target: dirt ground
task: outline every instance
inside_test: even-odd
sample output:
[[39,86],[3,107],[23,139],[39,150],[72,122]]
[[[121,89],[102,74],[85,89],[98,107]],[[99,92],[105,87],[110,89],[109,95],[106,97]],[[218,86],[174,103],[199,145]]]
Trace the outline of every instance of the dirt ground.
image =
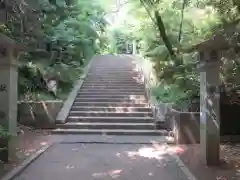
[[196,177],[199,180],[240,180],[240,144],[231,145],[229,144],[222,144],[221,147],[221,163],[219,166],[215,167],[209,167],[204,164],[202,159],[203,159],[200,153],[200,146],[198,145],[194,145],[186,146],[185,149],[184,153],[180,154],[180,158],[189,169]]
[[22,162],[28,157],[30,156],[41,148],[45,146],[50,143],[51,139],[51,136],[48,131],[33,130],[33,129],[26,127],[21,127],[21,132],[17,137],[13,137],[10,142],[9,145],[10,149],[9,156],[9,163],[5,164],[4,165],[1,161],[0,164],[0,177],[4,175],[5,173],[9,171]]

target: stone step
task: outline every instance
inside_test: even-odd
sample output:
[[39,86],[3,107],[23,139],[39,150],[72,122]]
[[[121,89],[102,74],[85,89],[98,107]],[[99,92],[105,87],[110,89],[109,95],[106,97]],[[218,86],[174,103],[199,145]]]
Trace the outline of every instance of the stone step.
[[143,82],[143,78],[139,77],[140,78],[136,77],[138,78],[132,77],[128,77],[124,78],[118,77],[86,77],[84,80],[86,81],[84,82],[88,81],[92,82],[90,81],[106,82],[114,82],[112,81],[119,82],[130,82],[139,83]]
[[81,88],[79,92],[97,92],[104,93],[115,92],[121,94],[119,93],[126,92],[133,93],[133,94],[137,92],[141,92],[142,93],[146,91],[143,89],[110,89],[108,88],[104,89],[88,88]]
[[98,74],[94,73],[96,74],[91,73],[93,74],[87,74],[86,77],[91,77],[98,78],[96,77],[103,78],[101,77],[108,78],[112,78],[112,79],[116,77],[116,78],[129,79],[136,78],[144,76],[143,75],[139,73],[132,74],[126,73],[124,74],[123,72],[122,74],[118,73],[113,74],[112,72],[112,74],[108,73],[110,74],[104,73],[106,74],[102,73],[100,75],[100,73]]
[[137,72],[138,70],[136,67],[128,66],[116,68],[116,67],[114,68],[113,66],[108,68],[100,67],[90,68],[89,71],[95,72],[93,71],[104,72],[116,72],[114,71],[121,72]]
[[71,110],[74,111],[96,111],[113,112],[144,112],[148,113],[152,112],[152,109],[149,107],[107,107],[101,106],[103,107],[99,106],[98,107],[94,106],[72,106]]
[[101,70],[110,71],[115,71],[113,70],[122,71],[135,71],[137,70],[135,66],[124,66],[114,67],[115,65],[114,66],[110,66],[106,67],[107,66],[103,67],[105,66],[99,66],[101,67],[97,66],[93,68],[90,68],[90,70],[103,71]]
[[128,80],[137,79],[141,78],[141,76],[137,76],[123,75],[125,76],[121,75],[87,75],[86,78],[103,79],[112,80],[116,79],[114,80]]
[[85,96],[94,95],[108,95],[112,96],[110,95],[115,96],[115,95],[130,96],[135,96],[144,95],[145,97],[145,92],[139,92],[141,91],[137,92],[120,92],[114,91],[116,92],[112,91],[114,92],[104,91],[99,92],[97,91],[93,91],[95,92],[91,91],[87,92],[88,91],[81,91],[81,89],[78,93],[78,95],[87,95]]
[[113,69],[89,69],[89,72],[92,73],[97,73],[102,74],[113,73],[111,74],[117,73],[121,74],[128,73],[130,74],[135,73],[141,73],[137,71],[139,70],[135,68],[127,68],[123,70],[124,69],[119,69],[115,68]]
[[116,71],[118,70],[112,71],[108,71],[102,70],[105,72],[99,71],[93,71],[95,70],[91,71],[91,69],[88,73],[88,75],[128,75],[132,76],[135,75],[139,75],[140,73],[141,72],[133,71]]
[[89,68],[91,69],[94,70],[131,70],[136,68],[136,64],[130,64],[132,65],[126,64],[121,64],[123,63],[122,61],[120,65],[119,63],[117,68],[116,65],[117,64],[109,64],[112,62],[105,61],[104,63],[107,63],[107,67],[105,64],[104,65],[100,64],[95,64],[95,63],[91,65],[94,65],[94,68],[93,66]]
[[111,83],[115,84],[113,83],[122,84],[120,83],[127,84],[142,84],[144,83],[135,79],[127,80],[122,79],[124,80],[119,79],[121,80],[111,79],[90,79],[86,78],[85,80],[84,78],[84,84],[106,84]]
[[85,79],[90,80],[97,81],[101,80],[102,81],[139,81],[143,78],[141,77],[130,77],[132,76],[125,77],[115,76],[116,77],[109,76],[107,77],[103,76],[105,77],[99,76],[86,76]]
[[[135,64],[131,60],[113,56],[103,57],[92,63],[88,73],[77,95],[69,113],[65,124],[57,124],[58,129],[54,130],[53,133],[62,134],[60,133],[73,134],[98,134],[121,135],[157,135],[155,136],[164,135],[162,136],[168,135],[168,131],[164,130],[162,124],[156,126],[152,111],[145,95],[145,86],[143,82],[143,79]],[[156,130],[157,126],[159,130]]]
[[106,82],[107,81],[103,82],[98,82],[100,81],[96,82],[98,81],[94,82],[90,82],[86,81],[81,85],[84,86],[110,86],[108,85],[117,86],[128,86],[139,87],[137,86],[141,87],[145,87],[146,86],[142,83],[132,82],[110,82],[112,81]]
[[135,75],[141,75],[141,72],[137,71],[138,70],[130,71],[128,70],[124,71],[114,70],[114,71],[98,70],[89,70],[88,73],[88,75],[113,75],[118,74],[123,76],[126,75],[132,76]]
[[119,67],[116,67],[116,65],[111,66],[111,65],[106,66],[108,67],[104,66],[99,66],[96,64],[97,65],[93,68],[89,68],[92,70],[100,70],[98,71],[103,70],[110,71],[114,70],[123,71],[133,71],[134,69],[134,72],[136,68],[135,65],[132,65],[128,66],[130,65],[125,65],[123,66],[119,65]]
[[112,102],[75,102],[74,101],[73,106],[96,106],[100,107],[98,106],[113,107],[117,107],[121,106],[126,107],[149,107],[149,104],[147,103],[135,103],[119,102],[114,102],[116,103]]
[[115,90],[115,89],[119,90],[126,89],[134,90],[132,89],[139,90],[143,90],[146,88],[143,86],[136,86],[138,85],[134,86],[123,86],[119,85],[121,86],[111,85],[107,85],[103,86],[105,85],[100,86],[92,85],[84,85],[80,88],[83,89],[98,89],[102,90],[101,89],[105,90],[106,89],[110,89]]
[[127,66],[113,67],[114,66],[105,67],[105,68],[101,66],[101,67],[90,68],[89,70],[94,72],[95,71],[99,71],[100,73],[113,72],[115,71],[113,70],[120,72],[137,72],[138,70],[138,68],[137,67],[133,65],[134,66]]
[[90,84],[99,83],[103,83],[105,84],[113,82],[119,83],[132,84],[142,84],[144,83],[143,80],[139,79],[121,79],[105,78],[86,78],[85,80],[84,78],[84,83],[92,83]]
[[86,117],[84,116],[99,117],[153,117],[153,113],[151,112],[113,112],[97,111],[75,111],[71,110],[69,114],[69,116],[81,116],[79,117],[83,116]]
[[95,87],[81,87],[81,91],[87,90],[88,91],[94,90],[101,91],[115,91],[122,92],[120,91],[127,92],[125,91],[136,92],[143,91],[144,93],[145,89],[146,88],[141,87],[143,88],[138,88],[130,87],[126,88],[128,87],[103,87],[99,88]]
[[114,87],[118,88],[122,87],[126,88],[124,87],[129,88],[129,87],[132,88],[143,88],[145,87],[144,84],[132,83],[127,84],[123,82],[124,83],[114,83],[114,84],[110,82],[108,83],[103,83],[99,82],[94,84],[93,83],[89,83],[85,82],[82,85],[82,87],[94,87],[98,88],[99,86],[99,88],[104,87],[111,87],[116,88]]
[[145,130],[144,129],[152,130],[150,129],[155,129],[155,124],[153,123],[92,123],[74,122],[68,122],[65,124],[59,124],[58,123],[57,128],[68,129],[99,129],[97,130],[104,129],[130,129],[134,130],[139,129]]
[[111,66],[107,67],[100,66],[102,67],[98,67],[90,68],[90,70],[95,71],[93,70],[99,71],[103,71],[101,70],[108,71],[115,71],[113,70],[120,71],[130,71],[134,70],[134,72],[136,68],[132,66],[126,66],[122,67],[122,66],[117,68],[113,66],[109,67]]
[[115,73],[117,74],[89,74],[85,77],[102,78],[107,78],[111,79],[116,78],[121,79],[119,78],[125,79],[129,79],[138,78],[142,76],[139,74],[129,74],[125,73],[123,76],[123,74],[119,74]]
[[124,79],[116,78],[118,79],[113,78],[115,79],[111,78],[94,78],[90,79],[86,78],[83,84],[87,83],[88,84],[92,83],[93,84],[120,84],[122,85],[127,84],[125,85],[137,84],[142,85],[140,84],[144,82],[138,82],[142,79],[136,79],[130,78],[132,79],[128,78],[130,79]]
[[131,103],[146,103],[149,102],[145,99],[137,99],[121,98],[123,99],[119,98],[96,98],[92,97],[94,98],[89,98],[77,97],[75,100],[75,102],[104,102],[119,103],[123,102],[128,103],[126,102]]
[[168,136],[169,133],[165,130],[136,130],[118,129],[56,129],[51,132],[54,134],[94,134],[111,135],[130,135],[147,136]]
[[118,79],[134,79],[142,77],[143,76],[139,74],[133,75],[127,74],[123,75],[125,74],[120,75],[122,74],[114,74],[116,75],[112,74],[88,74],[87,73],[86,78],[102,78],[113,79],[117,78]]
[[112,94],[108,95],[110,94],[103,94],[105,95],[99,94],[100,95],[92,94],[94,95],[90,94],[78,94],[76,98],[110,98],[125,99],[133,99],[144,100],[146,99],[145,95],[126,95]]
[[97,122],[114,123],[152,123],[154,122],[154,118],[150,117],[95,117],[73,116],[69,116],[67,119],[68,122],[87,122],[92,123]]

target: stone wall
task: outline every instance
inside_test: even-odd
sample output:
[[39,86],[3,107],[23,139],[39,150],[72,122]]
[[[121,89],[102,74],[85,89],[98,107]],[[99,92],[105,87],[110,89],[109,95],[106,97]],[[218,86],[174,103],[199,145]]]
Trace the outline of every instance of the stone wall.
[[[151,104],[155,120],[157,126],[158,126],[162,127],[164,124],[164,127],[171,130],[171,125],[168,124],[170,116],[169,116],[171,113],[173,106],[172,104],[162,103],[154,103],[152,104]],[[152,99],[151,101],[153,101]]]
[[21,124],[31,126],[38,128],[53,128],[55,127],[55,123],[56,117],[58,113],[61,109],[63,104],[63,101],[43,101],[37,102],[25,101],[23,102],[19,102],[18,105],[18,122]]
[[183,112],[179,110],[176,110],[176,107],[172,104],[163,103],[159,103],[153,107],[156,123],[160,126],[166,128],[167,130],[173,132],[171,133],[175,138],[175,140],[177,144],[192,144],[199,143],[200,141],[200,113],[198,112]]
[[200,113],[198,112],[182,112],[174,110],[172,110],[170,118],[168,123],[172,130],[177,144],[193,144],[200,143]]
[[[200,113],[198,112],[183,112],[172,109],[168,114],[167,112],[167,117],[165,117],[165,126],[168,130],[172,131],[172,136],[174,136],[176,145],[177,144],[195,144],[200,143]],[[240,142],[240,135],[225,134],[221,134],[220,138],[221,142],[229,142],[233,143]]]

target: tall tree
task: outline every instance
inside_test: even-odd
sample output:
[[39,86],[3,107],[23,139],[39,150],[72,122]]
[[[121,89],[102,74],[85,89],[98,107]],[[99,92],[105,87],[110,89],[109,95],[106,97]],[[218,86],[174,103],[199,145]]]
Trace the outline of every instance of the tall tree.
[[7,12],[8,18],[0,27],[0,32],[5,34],[13,39],[22,43],[27,47],[25,52],[19,59],[20,64],[19,73],[20,74],[19,85],[20,92],[23,96],[44,93],[52,94],[47,85],[48,80],[53,79],[58,82],[58,91],[60,94],[65,91],[68,91],[72,86],[76,78],[78,78],[82,68],[92,56],[100,51],[100,44],[101,36],[104,31],[106,24],[104,17],[105,12],[97,0],[38,0],[34,1],[30,0],[22,0],[18,1],[14,0],[1,0],[1,7]]

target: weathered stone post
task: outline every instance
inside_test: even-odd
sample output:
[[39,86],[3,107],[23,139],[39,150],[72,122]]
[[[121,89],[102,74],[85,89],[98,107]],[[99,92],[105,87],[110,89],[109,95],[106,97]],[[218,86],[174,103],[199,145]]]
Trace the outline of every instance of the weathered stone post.
[[220,60],[218,54],[216,50],[212,50],[208,51],[199,51],[200,61],[200,109],[200,138],[201,152],[203,153],[204,161],[207,165],[219,165],[220,153],[220,117],[219,106],[220,94],[219,90],[220,80]]
[[137,53],[137,47],[136,40],[133,40],[132,47],[133,45],[133,50],[132,54],[136,55]]
[[5,36],[0,34],[0,124],[7,129],[9,133],[13,136],[17,134],[17,111],[18,89],[18,75],[16,59],[17,57],[19,49],[20,51],[20,46],[15,43],[14,41],[9,38]]

